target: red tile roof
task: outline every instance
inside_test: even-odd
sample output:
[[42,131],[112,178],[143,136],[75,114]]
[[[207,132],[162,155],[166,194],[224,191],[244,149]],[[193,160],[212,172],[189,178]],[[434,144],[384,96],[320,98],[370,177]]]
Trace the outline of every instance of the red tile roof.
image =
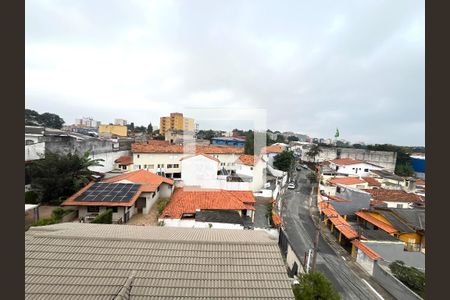
[[336,159],[329,161],[337,165],[349,165],[361,163],[364,163],[364,161],[360,160],[356,160],[349,158],[345,158],[341,159]]
[[170,141],[162,140],[157,140],[151,139],[153,140],[149,140],[148,139],[147,144],[152,145],[157,145],[161,146],[170,145]]
[[258,160],[258,157],[253,155],[249,155],[243,154],[244,155],[240,155],[238,159],[237,158],[236,163],[241,164],[247,165],[250,166],[254,166]]
[[161,176],[158,175],[146,170],[138,170],[130,172],[120,175],[116,176],[103,180],[105,182],[111,183],[120,181],[125,180],[135,183],[141,184],[140,191],[143,192],[154,192],[162,183],[166,183],[170,185],[174,185],[174,181],[172,179]]
[[245,149],[241,148],[224,146],[209,146],[199,145],[195,147],[192,145],[159,145],[147,144],[133,143],[131,149],[132,153],[185,153],[185,151],[189,153],[194,153],[215,154],[243,154]]
[[272,220],[274,225],[276,226],[280,226],[282,223],[281,217],[277,214],[273,212],[272,215]]
[[364,184],[367,182],[363,180],[358,178],[359,177],[345,177],[343,178],[333,178],[329,180],[330,184],[337,185],[335,184],[351,185]]
[[370,259],[375,260],[382,258],[379,254],[363,243],[358,240],[354,240],[350,242],[360,250],[367,255]]
[[133,164],[133,157],[131,156],[122,156],[115,160],[115,164],[116,163],[123,165],[128,165]]
[[197,189],[177,188],[172,195],[171,199],[161,215],[161,218],[176,219],[180,219],[183,214],[187,213],[191,214],[195,213],[197,209],[212,210],[242,210],[246,209],[255,210],[253,205],[256,201],[251,191],[235,191],[225,190],[203,189]]
[[327,202],[324,201],[319,203],[319,207],[321,208],[321,212],[332,222],[335,228],[343,234],[346,238],[350,240],[358,237],[358,234],[348,222],[341,216],[339,214],[334,208],[332,205]]
[[425,186],[425,180],[421,179],[417,179],[416,181],[416,185]]
[[376,178],[370,177],[362,177],[363,180],[367,182],[369,186],[373,186],[380,187],[381,185],[382,184],[375,179]]
[[273,144],[274,145],[264,147],[261,149],[261,153],[268,153],[266,154],[273,153],[279,153],[283,152],[283,148],[279,145]]
[[384,222],[370,215],[370,214],[363,211],[359,211],[355,214],[359,217],[376,226],[390,234],[398,232],[398,230],[391,226],[391,225]]
[[181,158],[180,161],[185,159],[194,157],[200,155],[204,156],[205,157],[220,163],[220,160],[207,154],[205,154],[201,153],[203,154],[191,155],[184,157]]
[[138,191],[128,202],[124,202],[102,201],[95,202],[91,201],[76,201],[75,199],[92,186],[95,182],[90,182],[90,183],[71,196],[60,205],[63,206],[110,206],[108,207],[117,206],[128,206],[133,205],[135,201],[140,197],[141,191]]
[[416,202],[423,201],[421,196],[417,195],[413,193],[408,193],[402,190],[398,190],[378,189],[364,189],[364,190],[372,195],[373,200],[388,202]]

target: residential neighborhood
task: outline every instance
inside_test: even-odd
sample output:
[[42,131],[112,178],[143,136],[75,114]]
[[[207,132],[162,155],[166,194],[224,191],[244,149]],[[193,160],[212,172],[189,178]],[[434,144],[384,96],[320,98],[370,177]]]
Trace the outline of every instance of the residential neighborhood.
[[425,137],[425,1],[280,1],[144,0],[122,1],[68,1],[34,0],[25,2],[24,178],[24,298],[28,300],[116,300],[139,299],[177,300],[274,299],[311,300],[423,300],[433,296],[434,286],[425,281],[432,269],[426,263],[426,248],[430,257],[435,253],[430,233],[426,234],[426,205],[440,202],[431,196],[431,171],[427,169]]

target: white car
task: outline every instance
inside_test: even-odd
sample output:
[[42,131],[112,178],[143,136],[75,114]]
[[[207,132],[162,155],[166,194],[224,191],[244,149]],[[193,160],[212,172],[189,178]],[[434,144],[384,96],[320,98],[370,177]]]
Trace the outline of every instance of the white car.
[[288,184],[288,189],[295,189],[296,187],[294,182],[292,182]]

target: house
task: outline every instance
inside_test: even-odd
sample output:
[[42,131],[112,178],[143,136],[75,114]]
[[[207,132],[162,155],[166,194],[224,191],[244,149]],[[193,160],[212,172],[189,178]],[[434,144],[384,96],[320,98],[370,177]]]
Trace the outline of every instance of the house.
[[425,247],[425,213],[424,209],[417,208],[415,209],[401,209],[379,208],[374,208],[369,210],[361,210],[356,213],[359,224],[364,228],[368,229],[381,230],[401,240],[404,244],[404,248],[409,251],[424,251]]
[[121,222],[125,223],[135,214],[139,213],[148,214],[153,204],[160,198],[170,198],[173,188],[173,180],[155,174],[144,170],[139,170],[108,178],[100,182],[92,182],[70,197],[62,203],[62,206],[69,206],[78,210],[78,215],[81,220],[88,221],[109,208],[113,209],[113,222]]
[[245,144],[245,140],[243,139],[231,137],[213,137],[215,138],[211,138],[211,144],[214,145],[222,145],[235,147],[244,148]]
[[267,164],[263,156],[246,155],[244,154],[239,156],[235,163],[236,163],[236,174],[239,176],[250,177],[252,184],[252,190],[255,191],[260,190],[264,186],[266,179],[265,174],[266,176],[266,170]]
[[219,146],[187,145],[159,145],[147,143],[136,143],[132,145],[131,150],[133,154],[133,166],[134,170],[141,169],[145,169],[170,178],[180,179],[182,171],[180,161],[181,158],[195,154],[206,154],[218,159],[220,162],[219,167],[233,173],[236,168],[235,162],[239,155],[244,154],[244,149],[235,147]]
[[333,205],[326,201],[321,201],[318,205],[320,213],[320,218],[330,230],[333,234],[337,240],[340,245],[349,252],[351,252],[352,246],[351,241],[358,238],[359,236],[358,232],[347,222],[347,220],[338,213],[333,206]]
[[272,166],[273,166],[273,163],[274,157],[284,151],[285,148],[282,146],[278,144],[275,144],[261,148],[261,153],[266,161]]
[[379,170],[383,169],[382,167],[377,165],[360,160],[357,160],[349,158],[344,158],[340,159],[329,160],[329,167],[335,171],[340,174],[352,175],[363,176],[369,176],[370,171],[375,170]]
[[114,161],[115,165],[115,169],[119,169],[126,172],[129,171],[131,171],[133,166],[133,157],[129,155],[125,156],[122,156],[117,159]]
[[379,188],[381,189],[366,189],[364,190],[372,195],[372,200],[381,203],[379,202],[385,203],[387,208],[413,208],[415,203],[419,202],[419,203],[424,201],[424,197],[413,193],[409,193],[405,191],[401,190],[395,190],[385,189]]
[[368,188],[369,185],[368,182],[361,178],[355,177],[344,177],[338,178],[340,177],[336,177],[329,180],[328,183],[333,186],[342,185],[355,188],[362,189]]
[[25,162],[41,159],[45,157],[45,142],[44,135],[45,131],[44,127],[34,126],[25,126]]
[[219,186],[218,179],[218,173],[220,169],[220,163],[219,159],[207,154],[200,154],[196,155],[192,155],[183,157],[180,159],[182,172],[181,177],[184,186],[195,186],[203,188],[216,188]]
[[[254,215],[255,209],[254,204],[256,201],[251,191],[238,191],[190,188],[176,188],[169,202],[163,211],[159,219],[160,222],[164,222],[164,226],[185,227],[206,227],[237,229],[241,229],[252,226],[254,219]],[[219,217],[222,221],[218,222]]]
[[368,193],[359,189],[348,186],[341,185],[337,185],[337,189],[335,195],[322,195],[322,199],[323,199],[329,202],[337,212],[347,220],[356,220],[356,212],[362,209],[370,209],[371,195]]
[[405,178],[402,177],[395,174],[394,173],[387,170],[372,170],[369,172],[369,176],[374,178],[381,183],[381,187],[385,188],[394,189],[400,189],[406,186],[406,182]]
[[211,229],[175,228],[152,226],[131,226],[100,224],[61,223],[52,225],[32,228],[25,233],[25,299],[220,299],[271,299],[294,300],[291,284],[277,241],[265,231]]

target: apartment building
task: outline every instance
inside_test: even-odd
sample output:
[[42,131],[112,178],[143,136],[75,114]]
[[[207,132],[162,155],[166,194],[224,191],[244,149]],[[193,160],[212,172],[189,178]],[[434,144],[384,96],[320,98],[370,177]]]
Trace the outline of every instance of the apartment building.
[[224,169],[229,172],[235,172],[236,168],[236,160],[244,153],[244,149],[235,147],[217,146],[184,145],[166,145],[149,143],[145,144],[139,143],[132,144],[133,164],[133,170],[145,169],[170,178],[181,178],[181,159],[194,154],[207,154],[219,160],[219,166],[220,170]]
[[160,119],[160,128],[159,130],[161,135],[165,135],[166,131],[170,129],[173,130],[177,130],[188,131],[192,132],[196,131],[196,125],[193,118],[190,118],[184,117],[182,113],[174,112],[176,113],[171,113],[170,116],[162,117]]

